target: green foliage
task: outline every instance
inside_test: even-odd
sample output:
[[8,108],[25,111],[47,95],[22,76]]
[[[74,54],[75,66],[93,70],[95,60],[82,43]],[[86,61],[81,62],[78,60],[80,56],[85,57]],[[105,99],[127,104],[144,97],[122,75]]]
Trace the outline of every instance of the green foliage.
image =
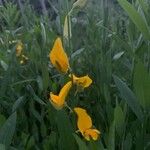
[[1,128],[0,133],[0,143],[4,144],[6,147],[10,147],[9,146],[11,143],[11,141],[13,137],[15,131],[16,125],[16,112],[12,114]]
[[[128,14],[131,19],[135,24],[140,31],[141,31],[143,35],[146,39],[150,40],[150,33],[149,29],[147,25],[147,23],[144,17],[140,16],[140,15],[134,8],[127,0],[118,0],[118,1],[120,4]],[[141,0],[140,3],[143,4],[143,8],[144,6],[144,4]],[[144,10],[146,11],[146,7]]]
[[134,88],[140,104],[146,109],[146,108],[150,108],[150,103],[149,99],[150,95],[149,88],[150,90],[150,76],[147,72],[145,68],[142,63],[138,62],[135,67],[134,76]]
[[[48,0],[48,5],[46,8],[47,13],[39,13],[28,2],[22,3],[16,4],[5,1],[5,5],[0,5],[0,98],[0,150],[10,149],[25,150],[70,150],[98,150],[121,149],[125,150],[138,149],[150,150],[150,51],[150,4],[149,0],[131,0],[133,1],[121,0],[112,1],[106,0],[87,0],[85,7],[73,9],[70,16],[72,36],[67,42],[63,37],[63,29],[65,17],[71,9],[74,1],[70,0],[62,1]],[[87,141],[77,132],[76,121],[76,117],[65,108],[59,111],[55,110],[49,102],[49,94],[51,91],[57,93],[67,80],[66,76],[61,76],[52,66],[49,59],[49,53],[58,34],[63,40],[63,44],[69,57],[72,70],[78,75],[84,75],[88,74],[93,80],[92,86],[74,96],[69,95],[69,106],[80,106],[86,109],[89,113],[93,121],[93,125],[101,132],[100,138],[96,141]],[[20,58],[16,57],[16,45],[20,40],[23,44],[23,54],[29,58],[24,64],[20,64]]]
[[114,80],[117,87],[120,92],[120,95],[122,99],[126,100],[127,104],[131,107],[132,111],[135,113],[139,120],[143,121],[143,114],[141,109],[134,94],[127,86],[123,81],[116,76],[114,76]]

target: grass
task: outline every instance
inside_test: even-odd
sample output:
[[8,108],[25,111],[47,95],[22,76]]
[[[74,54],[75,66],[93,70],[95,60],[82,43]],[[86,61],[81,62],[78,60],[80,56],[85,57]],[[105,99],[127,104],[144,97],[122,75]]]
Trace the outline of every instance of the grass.
[[[84,7],[74,9],[70,16],[72,37],[69,32],[68,39],[63,38],[63,32],[65,17],[71,9],[74,2],[73,0],[55,1],[49,0],[50,8],[43,12],[44,14],[40,14],[27,2],[23,5],[20,0],[19,6],[14,3],[8,2],[0,6],[0,28],[1,32],[0,37],[0,150],[10,149],[15,150],[30,150],[34,149],[39,150],[87,150],[101,150],[106,149],[111,150],[115,149],[128,150],[132,149],[141,150],[146,150],[150,149],[150,54],[150,21],[149,17],[150,7],[150,2],[147,0],[133,0],[129,2],[125,0],[116,0],[112,1],[106,0],[98,0],[88,1]],[[68,105],[73,109],[76,105],[85,108],[90,115],[93,121],[93,125],[101,132],[100,138],[96,141],[87,141],[82,137],[80,133],[76,133],[76,116],[65,108],[59,111],[55,110],[49,102],[49,92],[53,92],[57,93],[68,79],[57,71],[51,64],[48,55],[57,36],[59,36],[63,39],[64,47],[70,59],[71,68],[77,75],[82,76],[87,74],[93,79],[93,84],[88,88],[74,96],[73,92],[69,94],[68,101]],[[29,59],[26,63],[20,65],[20,61],[16,56],[16,45],[18,40],[22,40],[24,53]]]

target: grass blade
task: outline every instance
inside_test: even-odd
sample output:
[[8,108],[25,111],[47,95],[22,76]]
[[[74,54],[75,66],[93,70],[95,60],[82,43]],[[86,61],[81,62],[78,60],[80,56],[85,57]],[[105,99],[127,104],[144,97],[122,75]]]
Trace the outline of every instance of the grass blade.
[[11,143],[12,138],[14,134],[16,126],[16,122],[17,116],[16,112],[12,114],[7,120],[1,128],[0,131],[0,143],[1,143],[8,147]]
[[113,77],[116,85],[121,95],[120,95],[122,99],[126,101],[126,102],[135,114],[140,121],[144,120],[143,119],[143,114],[140,106],[134,94],[131,90],[121,79],[114,75]]
[[144,65],[140,62],[138,62],[135,67],[134,76],[134,86],[135,92],[138,98],[139,102],[143,108],[147,108],[145,107],[149,108],[150,106],[150,100],[149,102],[150,94],[150,77],[148,73],[144,67]]
[[142,33],[144,37],[148,40],[150,40],[150,34],[149,29],[146,22],[145,21],[143,17],[142,19],[142,17],[135,9],[127,0],[118,0],[119,3],[122,7],[127,13],[132,21],[133,21],[136,26]]

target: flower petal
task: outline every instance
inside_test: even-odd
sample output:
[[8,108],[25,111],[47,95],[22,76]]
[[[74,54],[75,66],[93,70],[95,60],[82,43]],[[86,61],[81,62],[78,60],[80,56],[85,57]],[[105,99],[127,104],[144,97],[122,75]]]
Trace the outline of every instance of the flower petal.
[[74,110],[76,113],[78,117],[78,119],[77,124],[78,128],[82,134],[82,136],[85,131],[86,130],[92,127],[92,121],[90,117],[87,113],[86,110],[78,107],[77,107],[75,108],[74,109]]
[[61,90],[59,94],[59,98],[60,96],[62,100],[63,98],[64,102],[69,92],[71,87],[72,87],[72,81],[70,81],[66,83]]
[[86,140],[90,140],[90,136],[93,140],[97,140],[100,134],[100,131],[96,129],[89,129],[84,132],[84,136]]
[[67,72],[69,68],[69,61],[67,55],[64,50],[62,44],[61,39],[59,38],[57,38],[51,51],[49,55],[51,62],[54,66],[55,67],[61,72],[66,73],[67,73]]
[[60,109],[64,106],[66,98],[72,85],[72,82],[70,81],[66,83],[60,91],[59,95],[54,95],[51,91],[50,96],[50,98],[49,99],[51,103],[56,109]]
[[61,109],[64,105],[64,101],[62,99],[61,100],[59,96],[55,95],[54,95],[51,91],[49,100],[53,106],[57,109]]
[[21,54],[23,49],[23,45],[21,41],[19,41],[16,46],[16,55],[18,58]]
[[[74,75],[72,75],[73,79],[73,82],[79,86],[83,87],[84,88],[89,87],[91,85],[92,81],[92,79],[87,75],[82,77],[78,77]],[[71,75],[70,76],[71,78]]]

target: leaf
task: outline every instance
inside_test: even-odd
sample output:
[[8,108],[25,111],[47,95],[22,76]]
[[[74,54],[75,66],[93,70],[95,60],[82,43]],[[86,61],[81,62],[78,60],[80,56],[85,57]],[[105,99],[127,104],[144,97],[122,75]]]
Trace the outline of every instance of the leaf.
[[150,106],[150,76],[146,70],[144,66],[141,62],[138,62],[135,66],[134,75],[134,79],[133,81],[134,85],[134,89],[136,94],[138,98],[138,100],[142,107],[143,105],[143,108],[147,108],[145,107],[149,108]]
[[145,0],[138,0],[138,1],[145,13],[145,14],[149,14],[148,13],[149,6],[147,5]]
[[68,116],[64,110],[59,110],[61,111],[57,111],[56,114],[56,121],[58,129],[59,136],[59,140],[58,142],[59,148],[57,149],[66,150],[75,150],[77,149],[75,140],[73,134],[73,130]]
[[47,105],[42,101],[44,100],[42,100],[35,94],[34,90],[31,85],[28,85],[27,88],[29,92],[33,95],[33,99],[37,102],[42,105]]
[[17,116],[16,112],[14,113],[9,117],[1,128],[0,131],[0,143],[4,144],[7,148],[11,143],[12,139],[12,138],[14,134],[16,126],[16,120]]
[[0,63],[4,70],[7,71],[8,67],[8,65],[2,60],[1,59]]
[[113,121],[110,126],[109,130],[108,139],[108,150],[115,150],[115,122]]
[[34,100],[38,102],[38,103],[42,105],[46,105],[44,101],[43,103],[43,99],[42,101],[37,95],[34,95]]
[[116,130],[121,137],[122,134],[124,129],[123,126],[124,125],[125,117],[121,107],[118,105],[117,105],[114,111],[114,117]]
[[12,147],[10,147],[9,150],[18,150],[16,148]]
[[1,144],[0,145],[0,150],[6,150],[5,145]]
[[43,42],[42,42],[45,47],[46,41],[46,31],[43,23],[41,21],[40,26],[41,24],[41,30],[42,38]]
[[73,5],[73,9],[77,7],[83,8],[87,2],[87,0],[77,0]]
[[5,121],[6,120],[4,115],[0,114],[0,129],[1,127]]
[[74,136],[79,147],[79,150],[88,150],[88,149],[85,143],[75,134],[72,135]]
[[42,120],[42,116],[40,114],[34,107],[33,105],[31,109],[30,110],[30,111],[33,115],[40,123],[41,125]]
[[132,146],[132,136],[130,132],[129,132],[126,137],[123,144],[123,149],[126,150],[131,150]]
[[33,147],[35,146],[35,141],[33,136],[31,136],[28,140],[26,147],[26,150],[30,150],[34,148]]
[[41,66],[42,73],[43,85],[44,90],[48,90],[47,89],[49,85],[49,81],[50,81],[48,69],[47,70],[48,66],[47,65],[43,63]]
[[143,119],[143,114],[140,106],[135,96],[135,95],[131,90],[121,79],[114,75],[113,77],[116,85],[121,95],[120,95],[122,99],[126,101],[126,102],[138,118],[141,122]]
[[116,107],[114,111],[115,124],[116,126],[117,127],[123,124],[124,122],[124,118],[125,120],[124,115],[124,114],[121,107],[119,105],[117,106]]
[[122,7],[127,13],[132,21],[133,21],[136,26],[142,33],[144,37],[148,40],[150,40],[150,34],[148,26],[144,19],[135,9],[127,0],[118,0],[119,3]]
[[64,23],[63,34],[63,36],[66,37],[64,38],[68,40],[72,37],[71,26],[70,16],[68,15],[66,15]]
[[43,92],[43,81],[41,76],[38,76],[37,79],[38,86],[41,92],[42,90]]
[[72,59],[83,52],[84,50],[84,48],[81,48],[77,50],[71,55],[71,59]]
[[124,53],[124,51],[123,51],[121,52],[120,52],[114,55],[113,59],[116,60],[118,60],[120,57],[121,59],[121,57]]
[[24,104],[25,100],[24,101],[24,96],[22,96],[18,98],[15,102],[12,109],[12,112],[16,111],[16,110]]

